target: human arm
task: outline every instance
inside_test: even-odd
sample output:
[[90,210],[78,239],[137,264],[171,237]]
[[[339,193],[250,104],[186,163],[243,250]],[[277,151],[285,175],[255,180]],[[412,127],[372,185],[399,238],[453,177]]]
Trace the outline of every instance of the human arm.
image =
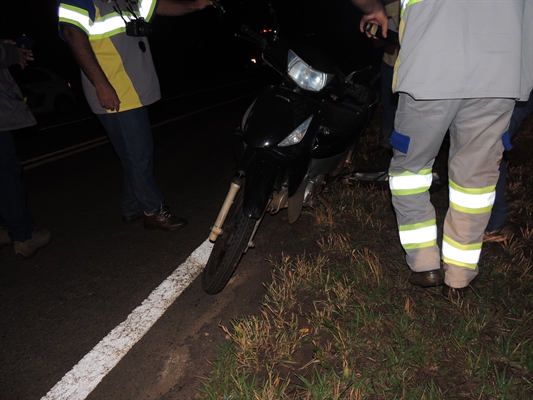
[[27,66],[27,62],[34,60],[32,51],[28,49],[24,49],[13,46],[17,43],[11,40],[10,40],[3,40],[0,44],[0,70],[16,64],[19,64],[23,70]]
[[61,31],[74,57],[80,68],[94,86],[96,90],[96,94],[102,107],[112,111],[119,111],[120,105],[120,100],[116,92],[103,71],[90,44],[87,34],[79,28],[65,24],[61,24]]
[[156,10],[156,14],[166,16],[179,16],[187,14],[195,11],[199,11],[213,5],[211,0],[160,0]]
[[[352,0],[353,3],[362,11],[364,15],[361,19],[360,26],[360,31],[364,33],[364,25],[368,22],[376,24],[382,26],[382,34],[385,39],[388,27],[388,18],[382,3],[380,0]],[[367,36],[373,36],[368,33],[367,32]]]

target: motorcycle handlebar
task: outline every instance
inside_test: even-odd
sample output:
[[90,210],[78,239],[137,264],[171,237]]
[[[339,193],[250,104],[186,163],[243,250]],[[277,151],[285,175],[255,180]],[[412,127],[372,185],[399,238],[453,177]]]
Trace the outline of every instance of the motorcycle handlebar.
[[267,42],[266,38],[262,36],[257,32],[246,25],[242,25],[241,27],[241,31],[251,38],[257,42],[264,48],[267,46]]

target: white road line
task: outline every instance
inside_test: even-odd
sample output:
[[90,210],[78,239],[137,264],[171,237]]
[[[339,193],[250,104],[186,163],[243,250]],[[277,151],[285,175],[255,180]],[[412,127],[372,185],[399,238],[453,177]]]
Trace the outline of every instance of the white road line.
[[201,272],[207,261],[213,246],[207,239],[172,274],[151,293],[147,299],[128,316],[126,320],[116,327],[103,339],[46,394],[41,400],[83,400],[91,393],[102,380],[119,362],[127,353],[149,330],[175,300]]

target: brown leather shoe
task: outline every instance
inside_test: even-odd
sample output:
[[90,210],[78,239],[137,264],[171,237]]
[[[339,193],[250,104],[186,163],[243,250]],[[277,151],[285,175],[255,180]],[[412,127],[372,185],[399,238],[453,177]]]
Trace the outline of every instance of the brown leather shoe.
[[178,230],[185,227],[187,225],[187,221],[185,219],[174,216],[169,212],[165,206],[161,205],[158,211],[150,215],[144,214],[144,228],[150,230],[158,230],[171,231]]
[[444,285],[442,289],[442,294],[447,300],[454,301],[459,301],[464,299],[466,295],[466,293],[469,287],[457,288],[453,288],[445,284]]
[[433,270],[421,272],[411,272],[409,279],[409,283],[420,286],[425,288],[428,287],[432,287],[439,286],[444,284],[444,277],[440,269]]

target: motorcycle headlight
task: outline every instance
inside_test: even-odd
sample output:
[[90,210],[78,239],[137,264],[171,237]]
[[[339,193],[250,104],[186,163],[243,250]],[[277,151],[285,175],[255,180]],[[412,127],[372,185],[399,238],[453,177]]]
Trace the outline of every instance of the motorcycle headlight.
[[300,88],[307,90],[318,92],[328,84],[333,77],[333,75],[316,70],[315,70],[306,63],[291,50],[288,51],[288,74]]
[[305,135],[313,117],[312,115],[308,118],[301,124],[289,135],[282,141],[277,145],[280,147],[285,147],[297,144],[302,140]]

